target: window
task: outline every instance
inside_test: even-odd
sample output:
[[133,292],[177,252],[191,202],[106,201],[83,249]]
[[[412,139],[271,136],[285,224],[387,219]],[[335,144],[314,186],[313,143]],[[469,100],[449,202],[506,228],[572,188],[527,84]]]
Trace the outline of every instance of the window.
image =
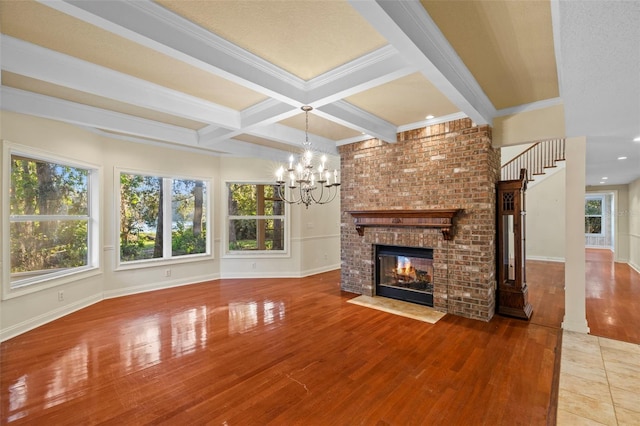
[[602,234],[604,196],[589,196],[585,198],[585,234]]
[[120,235],[119,242],[120,262],[142,261],[156,259],[172,259],[198,255],[206,255],[210,254],[207,229],[209,211],[208,206],[208,182],[200,179],[187,179],[163,177],[133,173],[120,172]]
[[48,158],[27,152],[18,152],[10,149],[9,218],[10,290],[98,267],[98,249],[97,192],[98,169],[72,163],[65,160]]
[[242,252],[246,251],[285,252],[285,210],[284,201],[277,196],[277,192],[274,185],[235,183],[227,183],[228,193],[228,251],[233,252]]

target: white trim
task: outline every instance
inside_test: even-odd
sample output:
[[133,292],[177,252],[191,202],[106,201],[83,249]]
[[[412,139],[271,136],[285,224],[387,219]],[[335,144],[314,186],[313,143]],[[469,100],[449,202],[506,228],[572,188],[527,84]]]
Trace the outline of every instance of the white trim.
[[329,265],[322,267],[296,272],[297,271],[261,272],[252,272],[234,271],[221,274],[221,279],[244,279],[267,278],[301,278],[321,273],[332,271],[338,269],[342,266],[339,264]]
[[160,284],[157,282],[111,290],[105,290],[103,293],[103,300],[111,299],[143,293],[150,292],[183,286],[195,285],[210,281],[215,281],[221,279],[220,274],[215,273],[185,278],[164,281]]
[[176,59],[224,78],[262,94],[290,103],[303,98],[304,80],[239,47],[153,2],[110,1],[105,3],[101,2],[80,2],[70,3],[59,1],[43,1],[42,3],[72,16],[155,50]]
[[371,1],[349,0],[350,5],[357,11],[393,45],[397,48],[406,62],[416,67],[427,79],[462,111],[478,124],[491,124],[496,112],[495,108],[471,73],[419,1]]
[[527,104],[520,105],[508,108],[502,109],[496,112],[496,117],[511,115],[543,109],[558,105],[564,104],[562,98],[556,97],[558,98],[553,98],[534,102]]
[[88,126],[111,131],[129,134],[135,136],[183,145],[196,146],[198,141],[197,131],[168,124],[89,106],[13,88],[2,86],[0,93],[2,97],[2,108],[9,111],[51,119],[82,126]]
[[174,90],[91,63],[44,48],[3,34],[1,38],[3,53],[3,69],[18,74],[110,99],[184,118],[205,123],[235,127],[240,128],[240,113],[230,108]]
[[332,103],[316,108],[315,111],[316,115],[342,125],[365,133],[390,143],[397,143],[397,127],[394,125],[343,100],[339,100]]
[[463,119],[468,117],[464,112],[455,113],[431,119],[418,122],[411,123],[401,126],[399,126],[397,130],[399,133],[416,129],[428,127],[432,125],[444,123],[451,121]]
[[[213,199],[214,177],[193,176],[127,168],[115,166],[113,177],[114,200],[113,223],[115,245],[113,259],[114,271],[128,270],[151,267],[155,267],[202,261],[215,260],[213,241],[214,219]],[[163,226],[163,258],[144,259],[122,262],[120,258],[120,239],[119,235],[120,225],[120,205],[121,201],[120,174],[128,174],[161,178],[165,194],[171,194],[171,186],[167,179],[174,180],[198,180],[206,183],[206,221],[207,225],[206,242],[207,252],[189,255],[164,257],[167,252],[171,254],[172,228]],[[168,217],[171,223],[171,196],[165,198],[163,209],[164,217]]]
[[565,258],[559,257],[537,256],[533,256],[527,255],[526,260],[538,261],[542,261],[555,262],[563,263],[565,262]]
[[[101,220],[103,194],[104,190],[103,181],[103,170],[102,166],[44,150],[3,140],[2,155],[3,155],[2,192],[3,217],[2,224],[3,235],[2,248],[3,255],[0,263],[4,266],[1,273],[2,283],[1,290],[2,300],[11,299],[98,275],[103,272],[103,257],[100,249],[103,239],[103,228]],[[8,201],[11,176],[11,157],[14,153],[19,155],[44,162],[64,165],[83,169],[88,171],[87,182],[89,216],[87,225],[88,233],[87,249],[89,258],[86,266],[74,268],[57,273],[46,273],[36,279],[30,280],[19,286],[13,287],[11,282],[10,251],[10,205]]]
[[34,329],[48,323],[61,318],[72,313],[101,301],[102,299],[101,294],[97,294],[80,300],[55,309],[54,309],[11,326],[0,330],[0,343]]
[[564,96],[563,83],[563,74],[562,72],[563,66],[561,26],[560,0],[550,0],[550,5],[552,26],[553,42],[556,65],[557,78],[560,97]]

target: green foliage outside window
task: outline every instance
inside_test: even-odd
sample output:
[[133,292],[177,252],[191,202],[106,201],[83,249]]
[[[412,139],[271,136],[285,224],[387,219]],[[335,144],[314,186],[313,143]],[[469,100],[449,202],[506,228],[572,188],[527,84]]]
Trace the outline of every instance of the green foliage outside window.
[[585,201],[585,234],[602,234],[602,226],[603,198],[587,198]]
[[274,185],[233,183],[228,185],[228,199],[229,219],[228,223],[229,245],[229,251],[284,251],[284,232],[285,228],[284,203],[278,196]]
[[[207,253],[207,230],[206,223],[207,209],[206,182],[199,180],[175,179],[144,175],[120,173],[120,258],[123,262]],[[171,253],[164,253],[164,228],[171,229]],[[170,193],[165,195],[165,182],[169,182]],[[170,215],[165,216],[164,211],[170,209]]]
[[60,271],[87,266],[89,262],[89,182],[90,170],[28,157],[12,153],[9,206],[10,212],[9,224],[10,237],[10,268],[12,285],[21,285],[20,281]]

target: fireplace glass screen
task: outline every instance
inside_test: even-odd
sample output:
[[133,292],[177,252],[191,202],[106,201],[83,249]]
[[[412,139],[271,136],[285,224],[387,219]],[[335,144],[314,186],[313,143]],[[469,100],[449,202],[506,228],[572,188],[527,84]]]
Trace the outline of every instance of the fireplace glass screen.
[[431,249],[378,246],[376,260],[376,294],[382,296],[433,306],[433,250]]

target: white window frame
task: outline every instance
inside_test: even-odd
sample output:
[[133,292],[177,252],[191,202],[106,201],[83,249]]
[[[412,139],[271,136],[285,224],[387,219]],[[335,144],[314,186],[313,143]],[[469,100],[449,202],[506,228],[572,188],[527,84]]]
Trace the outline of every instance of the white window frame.
[[249,257],[254,258],[285,258],[290,257],[290,248],[291,244],[290,231],[290,204],[284,201],[284,249],[276,251],[272,250],[229,250],[229,230],[230,220],[235,219],[272,219],[277,216],[258,215],[254,216],[233,216],[229,215],[229,198],[228,196],[229,186],[233,184],[246,185],[262,185],[269,186],[274,185],[274,181],[261,180],[255,181],[233,180],[223,182],[224,214],[224,233],[222,253],[224,258],[245,258]]
[[[120,168],[116,167],[114,173],[115,204],[114,209],[114,226],[116,246],[115,250],[115,270],[125,270],[193,262],[205,260],[210,260],[214,258],[212,247],[213,235],[213,205],[212,201],[213,181],[212,177],[206,177],[186,175],[175,175],[164,172],[158,172],[135,169]],[[206,244],[206,253],[173,256],[171,243],[172,233],[172,226],[166,226],[168,220],[171,225],[172,212],[171,197],[165,197],[163,205],[163,216],[165,220],[163,228],[163,257],[159,258],[128,261],[120,261],[120,205],[121,199],[120,174],[130,174],[163,178],[163,190],[165,194],[171,194],[173,180],[197,180],[202,181],[207,185],[206,198],[207,207],[205,216],[207,225]]]
[[[3,198],[2,243],[2,264],[7,266],[2,269],[2,296],[3,300],[21,296],[93,276],[102,273],[100,250],[102,235],[100,214],[101,208],[102,166],[54,154],[43,150],[21,145],[4,140],[3,147],[2,179],[3,183],[2,194]],[[84,169],[88,171],[88,186],[87,247],[87,265],[67,270],[48,273],[20,281],[12,286],[11,280],[10,225],[11,221],[10,212],[11,161],[12,154],[46,162]],[[51,219],[51,215],[46,218]]]
[[601,215],[590,215],[584,214],[585,218],[590,217],[600,217],[601,225],[601,233],[585,233],[586,236],[605,236],[605,215],[604,213],[606,205],[605,203],[606,201],[604,195],[585,195],[585,204],[589,200],[600,200],[601,204]]

